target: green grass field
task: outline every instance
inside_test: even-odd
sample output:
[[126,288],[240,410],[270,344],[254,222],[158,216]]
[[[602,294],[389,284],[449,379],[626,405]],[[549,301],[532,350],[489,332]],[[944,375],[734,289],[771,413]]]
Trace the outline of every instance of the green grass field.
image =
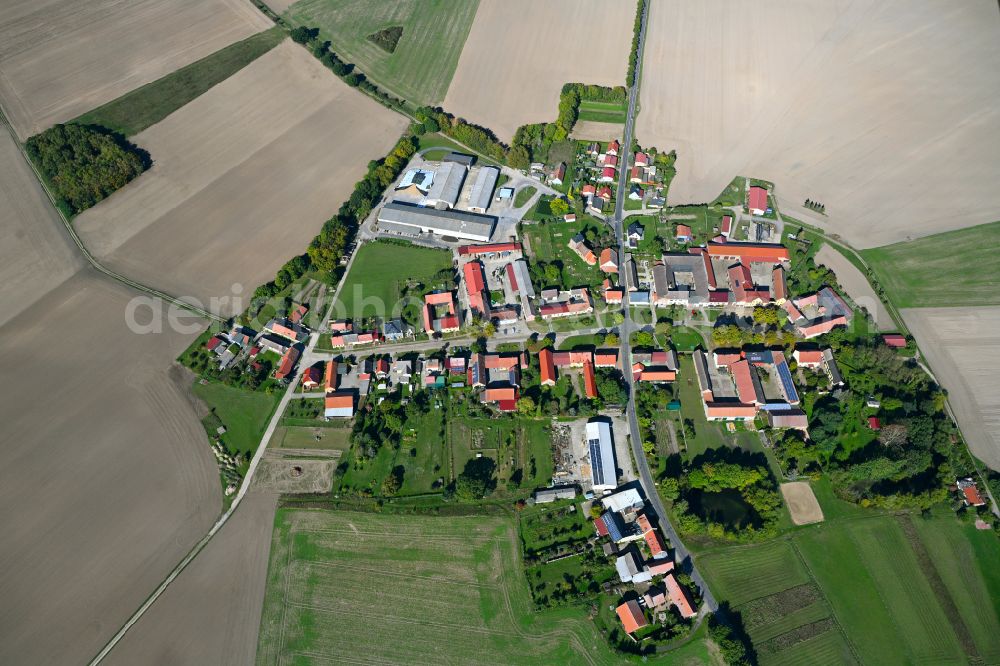
[[[558,664],[604,664],[628,662],[624,655],[615,654],[582,607],[571,606],[534,612],[520,557],[517,533],[510,519],[491,517],[432,517],[281,508],[276,515],[258,643],[258,665],[356,662],[386,664],[451,663]],[[706,664],[707,646],[700,634],[684,647],[648,660],[653,663]]]
[[911,241],[861,251],[862,256],[871,265],[892,303],[898,308],[1000,304],[1000,294],[996,289],[996,276],[1000,274],[1000,253],[995,252],[1000,243],[1000,221],[974,227],[935,235]]
[[1000,658],[1000,602],[1000,578],[994,563],[1000,559],[1000,542],[993,533],[977,531],[948,514],[929,517],[840,510],[832,505],[833,498],[819,486],[817,494],[827,513],[827,522],[794,530],[785,537],[754,546],[737,546],[711,550],[695,558],[719,599],[728,601],[740,612],[759,653],[761,664],[863,663],[884,664],[925,663],[997,663]]
[[406,281],[413,280],[425,284],[439,272],[452,266],[451,255],[446,251],[385,242],[374,242],[361,245],[340,293],[340,302],[347,317],[360,318],[371,316],[389,316],[400,301]]
[[628,105],[610,102],[601,102],[586,100],[581,100],[579,108],[578,119],[584,121],[591,121],[611,123],[624,124],[626,119]]
[[264,392],[253,392],[237,389],[218,382],[203,384],[197,382],[191,387],[194,394],[206,403],[228,430],[221,438],[231,450],[243,452],[253,452],[258,445],[269,420],[280,399],[280,394],[268,394]]
[[[568,246],[569,241],[583,229],[601,224],[589,216],[582,216],[573,222],[549,222],[543,225],[524,225],[522,234],[527,239],[531,254],[537,261],[550,262],[558,260],[562,262],[563,269],[562,274],[564,287],[588,286],[595,290],[599,289],[605,277],[597,265],[590,266]],[[593,246],[594,253],[599,256],[601,247]],[[592,291],[592,295],[596,295],[597,291]]]
[[[452,2],[445,0],[398,0],[394,2],[374,3],[364,0],[299,0],[284,15],[291,25],[319,28],[321,37],[331,42],[331,49],[346,62],[355,64],[364,74],[389,92],[419,104],[439,104],[445,97],[478,6],[478,1]],[[403,32],[394,51],[391,55],[367,38],[377,30],[401,25]]]
[[277,26],[226,47],[215,53],[124,95],[75,119],[75,123],[100,125],[129,137],[156,123],[246,66],[281,42],[287,35],[283,29]]
[[316,426],[282,426],[277,429],[274,436],[274,440],[279,448],[335,450],[345,451],[349,448],[351,429],[347,427],[326,427],[324,425]]

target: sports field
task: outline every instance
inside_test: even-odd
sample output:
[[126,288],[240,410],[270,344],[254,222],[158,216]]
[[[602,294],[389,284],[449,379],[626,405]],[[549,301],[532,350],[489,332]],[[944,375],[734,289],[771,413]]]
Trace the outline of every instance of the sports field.
[[[343,512],[280,508],[276,519],[259,637],[257,663],[262,666],[290,663],[422,664],[606,664],[626,661],[613,653],[582,609],[571,607],[535,613],[521,565],[517,534],[510,520],[492,517],[434,517]],[[705,642],[696,640],[670,655],[667,663],[687,664],[705,654]]]
[[65,122],[246,37],[273,26],[269,20],[250,3],[238,0],[147,0],[140,2],[121,2],[117,0],[96,0],[84,3],[67,0],[36,2],[20,0],[6,3],[0,19],[0,100],[21,140],[56,123]]
[[[340,299],[336,307],[336,317],[362,318],[366,316],[388,316],[399,303],[406,292],[407,284],[430,284],[437,273],[452,268],[452,258],[450,252],[411,245],[385,242],[371,242],[361,246],[340,291]],[[416,304],[418,294],[413,297]]]
[[996,250],[1000,245],[1000,221],[969,228],[938,234],[920,239],[861,251],[862,255],[872,267],[892,302],[899,308],[976,305],[1000,305],[1000,293],[997,289],[997,278],[1000,274],[1000,254]]
[[[395,0],[391,2],[371,2],[367,0],[302,0],[294,3],[284,15],[291,25],[319,28],[321,37],[331,42],[331,49],[346,62],[355,64],[359,70],[390,93],[418,103],[436,105],[444,99],[477,10],[478,0],[451,2],[447,0]],[[367,38],[382,29],[398,26],[404,29],[393,53],[388,52]]]
[[712,551],[696,558],[717,596],[739,612],[763,664],[808,663],[961,663],[982,657],[984,663],[996,663],[1000,648],[994,638],[1000,634],[998,578],[993,564],[1000,553],[1000,543],[993,534],[978,533],[949,514],[929,518],[862,514],[859,518],[838,520],[793,532],[790,536],[755,546],[738,546]]

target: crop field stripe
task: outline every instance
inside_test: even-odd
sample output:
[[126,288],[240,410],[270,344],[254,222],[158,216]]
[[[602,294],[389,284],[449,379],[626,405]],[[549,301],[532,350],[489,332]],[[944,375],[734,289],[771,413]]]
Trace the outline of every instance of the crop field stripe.
[[849,646],[838,631],[828,631],[779,652],[759,655],[759,663],[763,666],[840,666],[846,663],[861,663],[856,661],[856,656],[851,653]]
[[[700,564],[709,570],[708,578],[712,583],[718,596],[738,605],[785,590],[810,581],[809,576],[787,540],[777,540],[763,545],[732,548],[720,553],[709,553],[702,556]],[[751,578],[754,585],[747,585]]]

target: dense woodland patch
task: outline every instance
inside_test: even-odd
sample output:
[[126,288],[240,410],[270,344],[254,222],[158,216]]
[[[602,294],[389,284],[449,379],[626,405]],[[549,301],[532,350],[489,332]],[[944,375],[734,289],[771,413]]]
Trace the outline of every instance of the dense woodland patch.
[[149,154],[123,138],[100,127],[70,124],[54,126],[28,139],[25,145],[27,152],[57,199],[57,205],[69,216],[77,214],[101,201],[142,173],[150,165]]

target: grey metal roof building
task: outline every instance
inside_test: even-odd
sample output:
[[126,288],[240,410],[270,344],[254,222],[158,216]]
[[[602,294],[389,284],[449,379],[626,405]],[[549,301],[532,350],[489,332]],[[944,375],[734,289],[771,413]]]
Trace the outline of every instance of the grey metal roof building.
[[422,206],[436,206],[444,203],[448,208],[452,208],[458,200],[467,171],[467,167],[457,162],[444,162],[435,170],[431,186],[427,194],[421,201]]
[[595,491],[611,490],[617,487],[617,471],[615,461],[614,449],[610,427],[606,422],[598,421],[586,423],[586,435],[590,457],[592,484]]
[[461,164],[470,167],[474,164],[476,159],[475,156],[463,153],[451,152],[444,156],[441,161],[445,163],[451,162]]
[[378,223],[387,225],[391,228],[408,228],[414,233],[429,233],[454,237],[458,239],[484,242],[490,239],[496,223],[496,217],[461,211],[433,209],[396,202],[391,202],[382,207],[378,216]]
[[492,199],[493,192],[499,175],[499,170],[495,167],[489,166],[485,166],[480,169],[471,191],[468,209],[474,212],[485,213],[489,206]]

